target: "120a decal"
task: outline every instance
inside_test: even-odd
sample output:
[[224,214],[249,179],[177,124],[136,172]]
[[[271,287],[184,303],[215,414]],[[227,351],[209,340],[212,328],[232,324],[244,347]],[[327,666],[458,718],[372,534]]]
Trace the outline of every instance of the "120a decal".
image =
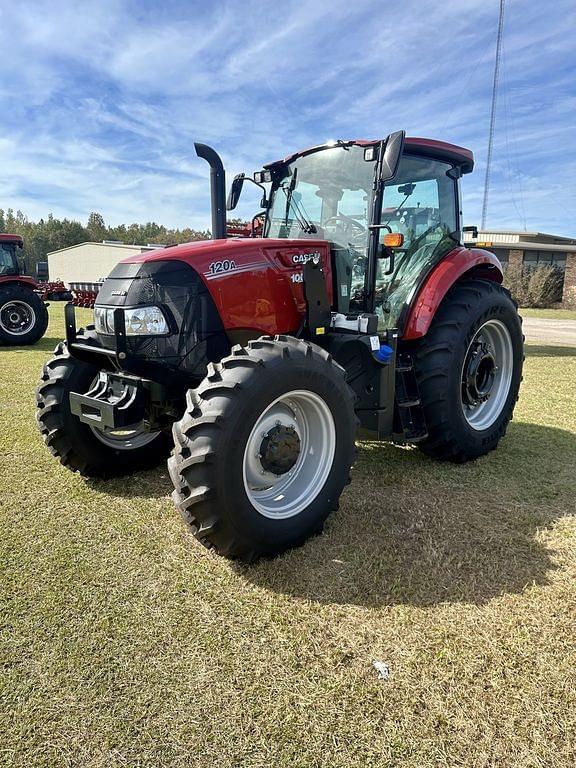
[[207,275],[212,275],[227,272],[236,268],[236,263],[232,260],[224,260],[220,261],[212,262],[209,266]]

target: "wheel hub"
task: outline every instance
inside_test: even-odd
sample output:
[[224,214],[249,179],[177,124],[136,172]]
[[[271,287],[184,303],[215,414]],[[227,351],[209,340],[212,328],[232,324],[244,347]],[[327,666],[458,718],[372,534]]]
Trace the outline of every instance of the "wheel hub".
[[294,427],[280,424],[275,426],[267,433],[262,442],[260,448],[260,459],[263,469],[279,476],[284,474],[290,470],[296,463],[300,454],[300,439]]
[[286,392],[267,406],[255,421],[244,450],[243,467],[244,484],[248,498],[256,510],[265,517],[276,519],[288,518],[298,514],[309,505],[322,489],[330,472],[334,460],[336,445],[334,418],[326,401],[317,393],[307,390],[292,390]]
[[471,347],[464,367],[463,396],[464,402],[473,406],[487,401],[490,396],[495,379],[496,369],[495,359],[491,349],[487,343],[480,341],[475,341]]
[[33,325],[35,320],[34,310],[28,304],[23,301],[17,300],[13,300],[4,305],[0,311],[0,328],[6,332],[13,335],[22,335],[29,331]]

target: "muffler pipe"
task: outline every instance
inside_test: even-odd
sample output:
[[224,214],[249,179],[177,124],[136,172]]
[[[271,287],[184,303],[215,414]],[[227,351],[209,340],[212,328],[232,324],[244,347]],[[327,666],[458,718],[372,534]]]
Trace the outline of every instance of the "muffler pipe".
[[225,173],[222,161],[220,157],[214,149],[202,143],[195,142],[194,145],[197,155],[201,158],[207,161],[210,166],[211,208],[212,226],[212,239],[222,239],[226,238],[226,208]]

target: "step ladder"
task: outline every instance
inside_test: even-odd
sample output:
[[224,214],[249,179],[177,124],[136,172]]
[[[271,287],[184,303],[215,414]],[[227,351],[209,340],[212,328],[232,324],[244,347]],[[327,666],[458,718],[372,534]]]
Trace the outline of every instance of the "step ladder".
[[422,406],[419,391],[411,355],[404,352],[398,352],[396,359],[396,390],[395,401],[399,432],[397,439],[412,443],[416,443],[428,437],[423,407]]

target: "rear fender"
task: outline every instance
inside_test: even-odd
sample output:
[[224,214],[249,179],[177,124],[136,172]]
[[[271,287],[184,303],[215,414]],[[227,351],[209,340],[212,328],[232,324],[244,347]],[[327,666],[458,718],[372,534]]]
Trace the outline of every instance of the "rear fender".
[[496,256],[490,252],[479,249],[468,249],[461,246],[452,250],[437,264],[426,278],[416,295],[409,309],[404,332],[402,336],[402,340],[413,340],[423,337],[428,331],[438,308],[451,287],[456,283],[472,276],[497,282],[502,284],[503,276],[502,266]]
[[37,282],[33,278],[26,276],[17,276],[13,275],[9,276],[0,277],[0,287],[10,285],[15,285],[23,287],[30,288],[33,290],[37,288]]

